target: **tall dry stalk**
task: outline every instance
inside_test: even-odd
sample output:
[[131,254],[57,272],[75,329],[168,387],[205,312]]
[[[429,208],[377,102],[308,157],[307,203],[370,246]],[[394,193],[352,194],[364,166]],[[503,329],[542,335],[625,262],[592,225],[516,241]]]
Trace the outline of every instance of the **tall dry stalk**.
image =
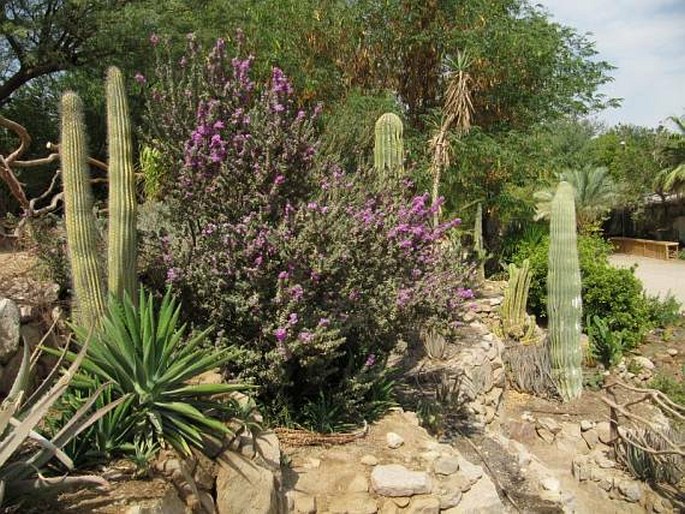
[[[456,132],[457,136],[461,136],[469,131],[471,127],[471,119],[473,108],[471,97],[473,82],[468,70],[470,60],[467,54],[459,52],[455,65],[448,75],[448,85],[445,100],[442,109],[441,124],[429,142],[429,147],[432,155],[431,164],[431,173],[433,177],[432,199],[434,204],[437,200],[439,195],[439,186],[443,169],[449,167],[451,157],[448,136],[453,128]],[[436,226],[439,222],[440,212],[436,211],[433,219]]]

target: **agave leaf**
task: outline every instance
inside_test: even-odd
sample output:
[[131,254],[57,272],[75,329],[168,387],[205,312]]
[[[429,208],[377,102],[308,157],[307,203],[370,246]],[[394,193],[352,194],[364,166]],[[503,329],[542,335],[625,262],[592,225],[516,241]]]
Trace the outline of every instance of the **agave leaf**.
[[[23,395],[23,391],[20,391],[16,398],[8,398],[3,401],[0,407],[0,435],[4,434],[7,427],[15,413],[20,406]],[[0,468],[4,463],[4,461],[0,461]]]
[[[74,465],[72,459],[59,448],[44,436],[33,430],[31,430],[28,437],[32,439],[42,447],[48,450],[69,469],[73,469]],[[15,427],[19,426],[21,422],[14,417],[10,422]]]
[[57,399],[63,394],[72,378],[85,356],[88,346],[88,342],[86,342],[70,367],[48,392],[37,401],[22,421],[19,426],[12,430],[8,436],[0,442],[0,463],[6,462],[9,458],[23,442],[31,431],[43,418]]
[[219,432],[228,433],[229,429],[222,422],[207,416],[190,404],[182,402],[154,402],[159,407],[177,413],[187,418],[191,419]]
[[12,399],[18,397],[19,393],[23,393],[27,389],[30,376],[30,357],[29,346],[24,340],[23,349],[23,355],[19,370],[7,398]]
[[205,384],[189,385],[172,390],[163,392],[161,396],[174,396],[178,395],[193,396],[218,395],[236,391],[241,391],[249,389],[256,389],[256,386],[250,385],[221,383],[223,384]]

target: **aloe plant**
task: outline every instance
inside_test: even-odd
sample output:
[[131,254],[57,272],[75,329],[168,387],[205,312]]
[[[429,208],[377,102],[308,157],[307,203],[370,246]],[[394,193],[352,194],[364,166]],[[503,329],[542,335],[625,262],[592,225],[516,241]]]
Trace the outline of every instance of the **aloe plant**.
[[563,399],[567,401],[580,397],[582,390],[582,380],[581,318],[582,314],[581,283],[577,245],[575,210],[575,196],[573,186],[563,180],[559,185],[551,205],[549,261],[547,283],[548,293],[549,346],[552,376]]
[[[127,425],[134,425],[127,435],[127,443],[143,436],[162,445],[170,445],[183,454],[189,454],[191,445],[203,450],[205,437],[220,439],[233,433],[221,418],[233,416],[236,405],[220,400],[217,396],[250,388],[242,384],[206,384],[194,383],[201,374],[222,366],[231,356],[228,350],[219,351],[208,348],[202,344],[210,328],[186,339],[186,325],[179,325],[180,308],[169,289],[157,309],[152,296],[141,289],[136,306],[126,294],[122,301],[110,296],[107,315],[102,319],[102,329],[93,334],[89,349],[82,365],[82,372],[76,377],[75,386],[90,391],[105,383],[111,384],[111,398],[129,398],[113,415]],[[77,340],[87,340],[87,329],[76,327]],[[75,359],[77,354],[67,353],[68,358]]]
[[[124,399],[108,404],[93,413],[89,411],[103,388],[96,389],[60,430],[50,437],[42,435],[38,428],[53,406],[67,389],[85,357],[88,347],[88,338],[80,351],[75,355],[68,369],[61,369],[62,359],[58,361],[50,374],[31,395],[27,394],[32,362],[38,360],[31,358],[28,345],[24,345],[22,362],[10,392],[0,407],[0,505],[5,498],[5,492],[14,497],[37,488],[56,488],[76,482],[86,484],[105,485],[107,481],[95,476],[75,476],[53,480],[46,478],[39,472],[53,457],[69,470],[73,469],[73,463],[63,450],[66,444],[121,403]],[[45,341],[46,335],[40,345]]]

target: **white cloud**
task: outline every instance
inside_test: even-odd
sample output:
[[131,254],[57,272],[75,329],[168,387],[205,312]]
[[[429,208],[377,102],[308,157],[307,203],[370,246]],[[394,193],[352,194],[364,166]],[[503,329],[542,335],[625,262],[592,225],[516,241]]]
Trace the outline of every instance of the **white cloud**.
[[541,4],[547,8],[556,22],[573,27],[580,33],[591,32],[601,59],[606,60],[619,68],[612,73],[615,80],[603,88],[602,92],[610,96],[624,98],[621,108],[600,113],[599,119],[609,124],[630,123],[654,127],[668,116],[685,114],[685,4],[680,0],[574,0],[541,0]]

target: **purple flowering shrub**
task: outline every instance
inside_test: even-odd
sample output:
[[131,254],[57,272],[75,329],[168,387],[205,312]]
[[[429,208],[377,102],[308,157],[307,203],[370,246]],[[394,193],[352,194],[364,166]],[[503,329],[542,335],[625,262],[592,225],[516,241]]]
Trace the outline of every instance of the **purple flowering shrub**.
[[[182,290],[195,322],[217,327],[219,344],[236,346],[240,354],[225,371],[260,385],[262,400],[271,401],[273,410],[285,407],[293,417],[324,394],[352,421],[358,421],[383,373],[386,358],[399,339],[411,341],[422,324],[435,319],[447,327],[457,324],[468,274],[446,241],[447,233],[459,223],[456,219],[433,228],[430,221],[438,205],[430,205],[428,194],[416,194],[410,180],[392,187],[378,182],[371,171],[348,176],[337,165],[317,160],[316,112],[311,115],[295,108],[290,84],[279,69],[274,68],[269,83],[259,87],[250,78],[251,59],[227,58],[224,44],[220,40],[202,68],[194,68],[202,77],[188,80],[207,85],[195,104],[195,122],[181,142],[184,155],[168,181],[167,194],[175,236],[162,239],[167,280]],[[153,87],[151,102],[173,97],[179,89],[164,89],[162,80]]]

